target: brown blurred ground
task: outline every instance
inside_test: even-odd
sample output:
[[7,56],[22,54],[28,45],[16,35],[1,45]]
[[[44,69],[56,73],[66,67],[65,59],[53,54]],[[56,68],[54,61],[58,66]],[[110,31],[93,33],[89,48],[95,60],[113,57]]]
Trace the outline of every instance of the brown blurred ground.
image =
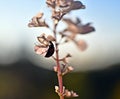
[[[0,99],[59,99],[56,93],[54,93],[54,86],[57,85],[56,75],[54,72],[43,69],[35,66],[28,61],[26,60],[22,61],[18,61],[20,62],[13,64],[10,66],[6,66],[0,65]],[[76,91],[79,95],[79,97],[75,99],[120,99],[120,64],[116,64],[112,66],[109,66],[111,67],[104,70],[95,71],[85,72],[72,73],[65,76],[64,79],[64,85],[69,89]]]

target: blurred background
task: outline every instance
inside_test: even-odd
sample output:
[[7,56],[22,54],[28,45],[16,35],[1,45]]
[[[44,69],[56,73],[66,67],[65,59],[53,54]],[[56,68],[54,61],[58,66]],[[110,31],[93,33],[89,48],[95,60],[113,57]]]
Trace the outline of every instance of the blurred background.
[[[0,99],[55,99],[59,98],[55,92],[54,94],[54,86],[57,85],[57,80],[56,73],[52,72],[52,68],[55,64],[52,59],[44,59],[44,57],[35,54],[33,48],[35,43],[37,42],[36,37],[43,33],[51,33],[51,31],[44,28],[40,29],[41,28],[28,28],[27,24],[32,17],[40,11],[44,12],[46,20],[50,25],[50,18],[49,20],[50,14],[50,10],[46,6],[45,1],[37,0],[31,0],[27,1],[21,0],[5,0],[0,2],[0,13],[1,11],[0,20]],[[73,90],[79,94],[79,97],[76,99],[120,99],[120,44],[119,46],[120,32],[119,28],[120,24],[120,12],[119,14],[120,9],[119,4],[120,6],[120,1],[116,0],[112,1],[105,0],[96,1],[98,0],[82,0],[83,4],[86,5],[86,10],[81,10],[75,11],[69,14],[72,18],[76,17],[80,17],[83,23],[92,22],[92,24],[96,29],[96,31],[90,34],[86,35],[80,35],[80,38],[85,40],[88,44],[88,49],[84,52],[78,51],[77,47],[72,44],[64,45],[63,48],[67,47],[67,50],[64,50],[64,53],[68,52],[72,54],[73,57],[70,60],[70,64],[75,68],[75,72],[69,74],[64,77],[64,84],[68,89]]]

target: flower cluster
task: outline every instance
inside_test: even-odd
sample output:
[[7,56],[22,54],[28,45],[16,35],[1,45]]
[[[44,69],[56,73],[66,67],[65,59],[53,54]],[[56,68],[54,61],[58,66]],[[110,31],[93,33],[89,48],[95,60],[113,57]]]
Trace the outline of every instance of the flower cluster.
[[38,14],[33,17],[28,25],[30,27],[49,27],[47,23],[46,24],[45,20],[42,19],[43,15],[43,13],[39,12]]
[[73,91],[69,91],[68,89],[65,89],[64,85],[63,88],[63,93],[61,94],[59,90],[59,87],[57,86],[55,86],[55,92],[59,94],[57,95],[61,95],[68,98],[77,97],[79,96]]
[[[41,35],[37,37],[38,43],[37,45],[36,43],[34,49],[37,55],[42,55],[47,58],[51,57],[55,60],[56,64],[53,69],[57,74],[58,78],[58,82],[59,86],[55,86],[55,92],[57,92],[60,97],[60,99],[64,99],[64,97],[75,97],[79,96],[73,91],[70,91],[64,87],[63,88],[63,84],[62,77],[66,74],[74,70],[74,69],[70,64],[69,66],[68,58],[72,57],[71,54],[68,54],[62,58],[60,58],[59,53],[59,45],[66,43],[69,41],[73,41],[81,51],[83,51],[88,47],[87,43],[83,40],[82,39],[78,40],[76,40],[76,37],[79,35],[83,35],[88,34],[96,30],[95,29],[92,25],[91,27],[91,23],[82,24],[81,20],[78,18],[76,18],[76,21],[74,21],[70,18],[65,18],[64,16],[70,12],[76,10],[81,9],[85,9],[85,5],[82,4],[82,2],[73,0],[46,0],[46,3],[49,8],[51,8],[51,18],[53,22],[54,27],[52,31],[54,36],[50,35],[45,34],[47,33],[42,33]],[[40,12],[32,18],[28,25],[30,27],[45,27],[51,30],[52,29],[47,22],[43,18],[44,13]],[[60,31],[57,31],[57,27],[59,23],[59,21],[63,21],[67,26],[64,30]],[[58,40],[58,35],[60,35],[60,40]]]
[[77,40],[75,39],[78,34],[82,34],[81,35],[90,33],[94,31],[95,31],[94,27],[92,27],[90,23],[85,24],[85,25],[81,23],[80,19],[78,18],[76,18],[76,22],[75,22],[70,19],[65,19],[64,17],[63,21],[67,24],[68,27],[59,33],[63,36],[61,37],[66,37],[66,38],[65,42],[71,40],[78,46],[80,50],[84,51],[87,47],[87,45],[85,41],[81,39],[79,41],[75,41]]
[[46,2],[48,6],[52,8],[52,17],[54,20],[59,21],[61,20],[63,16],[70,12],[70,11],[80,9],[84,9],[85,7],[80,1],[68,0],[47,0]]

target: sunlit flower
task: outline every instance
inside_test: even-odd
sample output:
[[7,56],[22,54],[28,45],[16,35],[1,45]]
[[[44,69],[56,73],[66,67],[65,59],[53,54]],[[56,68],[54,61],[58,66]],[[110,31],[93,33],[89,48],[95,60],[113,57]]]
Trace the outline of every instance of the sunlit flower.
[[43,14],[44,13],[38,13],[37,15],[32,18],[28,25],[30,27],[49,27],[45,21],[46,20],[42,20]]

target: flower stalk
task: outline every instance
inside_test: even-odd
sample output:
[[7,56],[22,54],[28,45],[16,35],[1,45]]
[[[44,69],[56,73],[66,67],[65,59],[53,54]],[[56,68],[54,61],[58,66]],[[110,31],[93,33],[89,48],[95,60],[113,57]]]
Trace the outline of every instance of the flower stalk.
[[[80,9],[85,9],[85,5],[82,4],[82,2],[74,0],[46,0],[46,2],[47,6],[51,8],[51,19],[53,22],[54,23],[54,27],[52,31],[54,36],[50,35],[45,35],[48,33],[42,33],[39,37],[38,35],[37,39],[39,43],[37,45],[36,43],[34,49],[37,55],[42,55],[46,58],[52,57],[56,63],[56,66],[53,67],[55,72],[57,73],[58,85],[59,86],[55,86],[55,92],[59,95],[60,99],[64,99],[66,97],[70,98],[74,97],[78,97],[78,96],[74,91],[66,89],[64,85],[63,84],[63,76],[74,70],[74,69],[69,63],[67,59],[70,57],[72,57],[71,54],[67,53],[63,58],[60,58],[59,51],[59,45],[65,44],[66,43],[70,41],[73,41],[80,51],[82,51],[86,50],[87,46],[87,44],[84,40],[80,39],[81,40],[76,40],[76,36],[79,35],[85,35],[95,31],[94,27],[91,26],[91,23],[83,24],[82,24],[80,19],[77,16],[76,21],[76,22],[74,21],[70,18],[64,18],[65,15],[72,11]],[[29,27],[46,27],[46,28],[51,30],[51,28],[47,22],[43,18],[44,13],[40,12],[38,14],[34,16],[28,24]],[[63,30],[58,32],[57,30],[58,24],[61,20],[64,24],[65,22],[67,26],[68,27]],[[60,36],[60,40],[58,42],[58,35]]]
[[64,96],[62,95],[63,93],[63,81],[61,69],[59,59],[59,51],[57,39],[56,28],[57,28],[57,24],[55,24],[54,27],[54,31],[55,43],[55,47],[56,51],[55,52],[56,56],[56,60],[57,72],[58,81],[59,87],[59,93],[60,99],[64,99]]

